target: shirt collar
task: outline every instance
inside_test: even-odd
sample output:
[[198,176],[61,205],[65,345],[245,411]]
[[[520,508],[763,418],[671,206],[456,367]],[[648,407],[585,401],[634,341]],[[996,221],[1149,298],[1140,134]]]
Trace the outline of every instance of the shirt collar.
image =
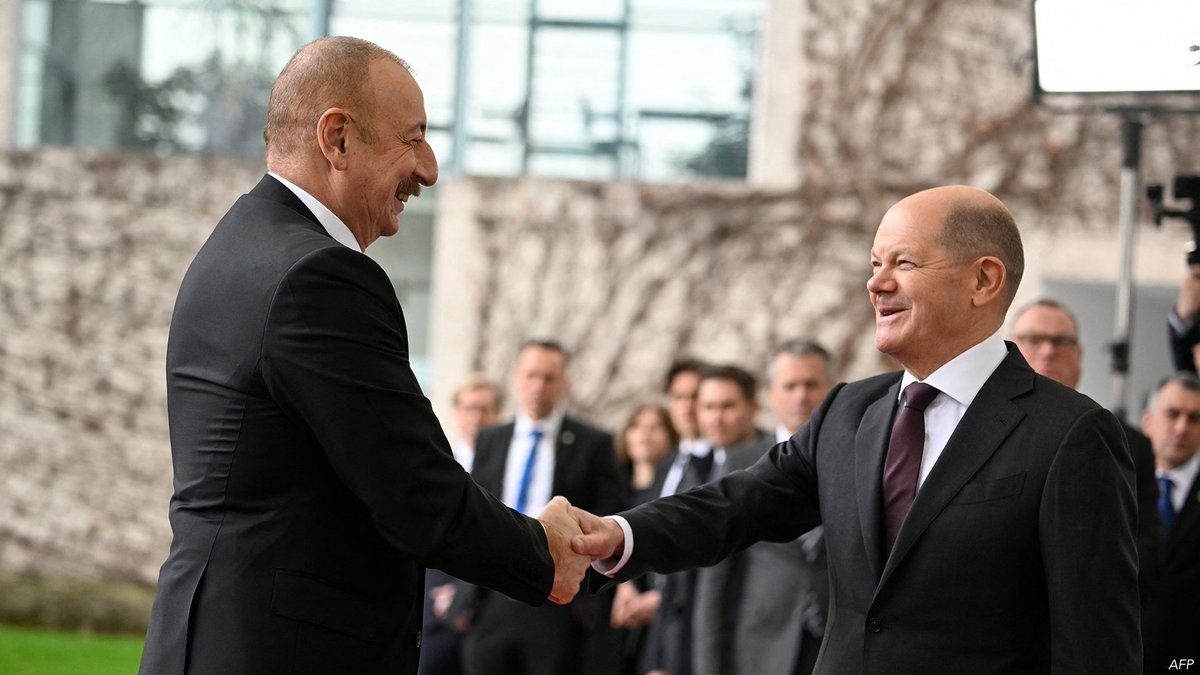
[[356,251],[362,252],[360,245],[349,228],[328,208],[305,190],[292,183],[273,171],[266,172],[293,192],[310,210],[330,236],[343,245]]
[[[955,357],[932,373],[924,381],[956,401],[964,407],[968,407],[991,375],[1007,355],[1007,348],[998,329],[991,336]],[[901,381],[901,393],[907,385],[919,380],[906,370]]]
[[711,447],[707,441],[698,438],[690,440],[681,440],[679,447],[679,455],[684,456],[698,455],[702,457],[708,454],[711,449]]
[[556,438],[565,414],[565,405],[560,405],[546,418],[535,422],[523,411],[518,412],[515,421],[514,436],[527,436],[536,429],[542,431],[542,438]]
[[784,442],[790,439],[792,435],[783,425],[777,425],[775,433],[775,437],[776,443]]
[[1195,480],[1198,470],[1200,470],[1200,452],[1196,452],[1188,461],[1169,471],[1155,471],[1159,477],[1165,476],[1170,478],[1174,485],[1174,489],[1178,490],[1181,489],[1185,490],[1190,489]]

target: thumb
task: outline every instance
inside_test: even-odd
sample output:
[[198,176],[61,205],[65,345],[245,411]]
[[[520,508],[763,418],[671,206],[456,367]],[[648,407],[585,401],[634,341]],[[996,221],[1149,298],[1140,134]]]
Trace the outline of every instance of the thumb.
[[607,542],[605,537],[602,532],[593,532],[591,533],[575,535],[571,540],[571,547],[574,553],[579,555],[588,556],[594,559],[603,559],[609,557],[612,552],[612,546]]

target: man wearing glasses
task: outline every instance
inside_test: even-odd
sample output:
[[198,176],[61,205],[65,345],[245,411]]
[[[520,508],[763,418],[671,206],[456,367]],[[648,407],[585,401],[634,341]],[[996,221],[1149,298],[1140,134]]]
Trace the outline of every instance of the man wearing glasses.
[[[1031,367],[1038,373],[1073,389],[1077,388],[1081,373],[1082,349],[1079,343],[1077,323],[1072,313],[1059,302],[1048,299],[1040,299],[1020,309],[1012,325],[1011,337]],[[1157,506],[1158,490],[1155,475],[1153,451],[1146,436],[1121,419],[1135,467],[1138,514],[1137,545],[1139,557],[1139,590],[1143,600],[1156,580],[1162,559],[1162,524]]]

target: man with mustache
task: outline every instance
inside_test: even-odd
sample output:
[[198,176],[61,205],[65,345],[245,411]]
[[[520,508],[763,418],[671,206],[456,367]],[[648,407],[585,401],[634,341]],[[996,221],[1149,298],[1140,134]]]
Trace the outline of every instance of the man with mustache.
[[174,542],[161,571],[140,671],[145,675],[415,674],[420,650],[424,565],[501,591],[530,604],[570,602],[582,579],[587,560],[570,553],[569,538],[577,529],[560,497],[541,514],[541,521],[516,513],[478,487],[458,464],[410,367],[405,322],[388,275],[362,251],[380,236],[394,235],[406,201],[437,180],[437,161],[427,143],[423,95],[402,59],[376,45],[356,38],[330,37],[305,46],[287,63],[272,89],[265,131],[268,174],[225,215],[188,269],[176,302],[167,352],[167,387],[174,476],[170,513]]

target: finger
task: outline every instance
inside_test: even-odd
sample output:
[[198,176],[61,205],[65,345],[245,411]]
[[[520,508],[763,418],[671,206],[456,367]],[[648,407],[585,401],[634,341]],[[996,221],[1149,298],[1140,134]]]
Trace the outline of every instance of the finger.
[[572,551],[579,555],[586,556],[593,560],[603,560],[612,556],[617,544],[607,532],[601,531],[590,534],[583,534],[572,537],[571,542]]

